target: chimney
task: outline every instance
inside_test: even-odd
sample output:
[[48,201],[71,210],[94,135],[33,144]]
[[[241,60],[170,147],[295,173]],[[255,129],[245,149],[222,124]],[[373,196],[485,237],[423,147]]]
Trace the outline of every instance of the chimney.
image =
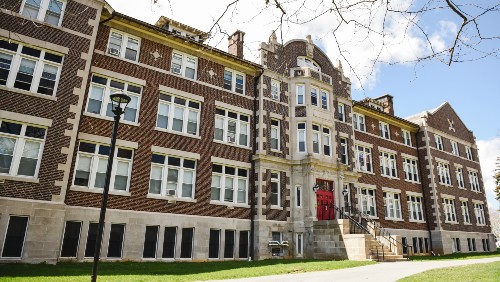
[[243,31],[237,30],[228,38],[228,53],[243,59],[243,49],[244,37],[245,33]]
[[393,100],[393,96],[389,95],[390,94],[386,94],[382,96],[374,99],[384,105],[384,112],[388,113],[386,114],[394,115]]

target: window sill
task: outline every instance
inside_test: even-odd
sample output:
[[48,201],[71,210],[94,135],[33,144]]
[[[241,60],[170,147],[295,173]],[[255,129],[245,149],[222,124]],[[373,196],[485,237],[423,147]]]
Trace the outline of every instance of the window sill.
[[439,182],[439,186],[440,185],[447,187],[454,187],[450,184],[448,184]]
[[196,139],[201,139],[201,136],[197,135],[188,134],[188,133],[179,132],[171,130],[168,130],[163,128],[155,127],[154,129],[158,131],[159,131],[163,132],[177,135],[181,136],[188,137]]
[[404,220],[400,218],[391,218],[385,217],[385,220],[388,220],[398,222],[403,222]]
[[406,182],[414,184],[421,184],[421,182],[415,181],[413,181],[405,179]]
[[473,224],[469,223],[464,223],[463,225],[471,226]]
[[400,178],[398,177],[389,176],[381,174],[381,176],[389,179],[396,180],[400,180]]
[[1,87],[0,85],[0,90],[5,90],[11,92],[35,97],[49,100],[53,101],[57,101],[57,98],[54,96],[50,96],[41,94],[19,89],[7,87],[2,85]]
[[472,190],[470,191],[478,194],[483,193],[480,191]]
[[[87,192],[92,193],[101,194],[103,193],[103,189],[97,188],[90,188],[78,186],[71,186],[70,189],[72,191]],[[109,193],[110,195],[127,196],[131,196],[130,192],[126,191],[122,191],[112,190],[110,188]]]
[[213,142],[216,143],[222,144],[244,149],[251,150],[251,147],[247,146],[238,145],[238,144],[229,143],[222,141],[214,139],[213,138]]
[[282,151],[280,150],[274,149],[269,150],[274,153],[282,153]]
[[[483,227],[487,225],[485,224],[477,224],[477,226]],[[471,223],[471,225],[472,225],[472,224]]]
[[278,206],[274,205],[272,205],[271,204],[270,209],[277,210],[283,210],[283,207]]
[[196,199],[186,198],[180,198],[171,196],[167,196],[154,194],[149,194],[148,193],[147,198],[152,199],[164,200],[173,201],[185,202],[196,203],[197,201]]
[[417,220],[409,219],[409,222],[414,223],[426,223],[426,221],[422,220]]
[[463,190],[468,190],[464,187],[456,186],[458,187],[456,188]]
[[357,171],[361,173],[375,175],[375,173],[374,172],[359,170],[358,168]]
[[[105,52],[104,54],[111,57],[122,60],[128,62],[137,64],[139,62],[136,60],[131,60],[124,57],[113,55],[111,54],[106,51]],[[138,55],[137,57],[139,57]]]
[[231,207],[250,208],[250,205],[241,203],[222,202],[220,201],[210,200],[209,204],[216,205],[227,206],[228,208]]
[[460,223],[458,222],[445,221],[445,223],[450,224],[457,225]]
[[3,180],[15,181],[33,183],[39,183],[39,179],[37,178],[32,178],[19,176],[1,175],[0,176],[0,182],[3,182]]
[[[97,114],[86,112],[84,112],[83,115],[86,116],[92,117],[104,120],[106,120],[114,122],[114,118],[110,117],[104,116]],[[125,124],[133,126],[135,126],[139,127],[140,125],[140,123],[127,121],[123,120],[120,120],[121,125],[122,124]]]

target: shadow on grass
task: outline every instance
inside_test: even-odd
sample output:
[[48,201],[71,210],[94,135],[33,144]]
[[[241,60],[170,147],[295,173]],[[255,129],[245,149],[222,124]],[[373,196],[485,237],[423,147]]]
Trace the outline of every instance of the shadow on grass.
[[477,259],[482,258],[495,257],[500,256],[500,249],[498,249],[494,252],[484,253],[485,252],[477,253],[456,253],[447,255],[435,256],[413,256],[412,259],[414,261],[418,261],[439,260],[461,259]]
[[[105,276],[126,275],[174,275],[178,276],[187,275],[191,275],[243,268],[245,269],[269,266],[282,266],[291,264],[304,265],[309,263],[313,264],[323,261],[313,260],[264,260],[251,262],[245,261],[205,262],[105,262],[99,262],[99,275]],[[0,276],[7,277],[37,277],[41,276],[52,277],[60,276],[65,277],[90,275],[92,271],[92,262],[61,262],[56,265],[42,264],[0,264]],[[334,269],[358,266],[360,262],[344,261],[329,261],[333,263],[338,263],[338,266],[329,268]],[[318,270],[325,270],[325,268],[318,267]],[[308,271],[315,271],[313,269]]]

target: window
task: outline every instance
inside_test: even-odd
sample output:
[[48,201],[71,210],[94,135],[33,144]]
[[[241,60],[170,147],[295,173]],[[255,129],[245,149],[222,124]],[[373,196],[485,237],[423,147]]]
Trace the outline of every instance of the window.
[[456,170],[456,172],[457,184],[459,188],[464,188],[464,182],[463,173],[463,169],[460,167],[459,166]]
[[107,257],[110,258],[121,258],[122,256],[123,243],[124,241],[125,224],[111,224],[111,228],[109,237],[108,248]]
[[37,177],[46,134],[46,129],[30,125],[17,123],[4,120],[0,120],[0,175],[5,175],[29,177],[37,178]]
[[213,164],[212,167],[211,200],[232,203],[247,204],[248,169],[232,167],[217,164]]
[[271,193],[270,204],[273,206],[281,206],[281,196],[280,177],[280,173],[278,172],[271,172]]
[[479,203],[475,203],[474,206],[474,210],[476,218],[476,221],[478,225],[484,225],[486,224],[485,219],[484,209],[484,205]]
[[304,123],[298,123],[297,127],[298,129],[298,134],[297,132],[298,140],[298,152],[306,152],[306,124]]
[[243,146],[249,146],[249,116],[240,114],[235,112],[218,108],[216,109],[215,126],[214,135],[214,139],[228,143],[237,144]]
[[347,165],[349,163],[348,158],[348,140],[345,138],[340,138],[340,162]]
[[27,230],[29,218],[25,216],[10,216],[4,241],[2,252],[2,258],[22,258],[23,251]]
[[276,80],[272,79],[271,82],[271,95],[272,99],[279,101],[280,99],[280,82]]
[[196,178],[196,161],[177,157],[154,154],[153,153],[151,161],[151,170],[149,194],[153,194],[165,196],[172,196],[180,198],[187,198],[192,199],[194,198],[194,194]]
[[90,87],[86,112],[110,117],[114,117],[110,95],[118,92],[122,92],[130,97],[131,100],[125,109],[125,113],[121,118],[126,121],[136,123],[138,119],[138,114],[140,103],[142,88],[140,86],[93,74]]
[[131,36],[131,35],[113,30],[111,31],[108,45],[107,53],[113,56],[117,56],[118,57],[123,58],[134,61],[138,61],[139,46],[140,42],[140,38]]
[[451,185],[451,180],[450,176],[449,165],[445,163],[439,162],[437,162],[438,169],[438,173],[439,179],[440,184],[449,185]]
[[271,143],[271,149],[274,150],[280,150],[280,121],[275,119],[272,119],[271,122],[271,135],[270,139]]
[[200,106],[199,102],[173,96],[166,94],[160,94],[156,127],[172,131],[198,136],[199,132]]
[[66,221],[61,252],[60,257],[77,257],[77,253],[79,242],[82,222],[70,221]]
[[331,155],[331,140],[330,129],[325,127],[322,128],[323,132],[323,151],[324,155],[329,156]]
[[311,87],[311,105],[313,106],[317,106],[318,104],[318,92],[319,92],[318,88],[314,87]]
[[219,258],[220,242],[220,230],[216,229],[210,229],[209,240],[209,249],[208,258]]
[[471,186],[471,190],[474,191],[479,192],[481,191],[480,188],[478,174],[476,171],[469,171],[468,173],[469,177],[469,181]]
[[[74,185],[79,186],[99,189],[104,187],[105,177],[110,149],[110,145],[97,144],[81,141],[80,142],[78,152],[77,161],[74,179]],[[128,191],[130,178],[130,173],[132,164],[133,150],[118,147],[115,151],[113,166],[111,171],[110,188],[111,190],[122,191]]]
[[457,252],[461,252],[461,250],[460,239],[458,238],[452,238],[452,251],[453,253]]
[[454,155],[458,156],[460,155],[459,152],[458,146],[457,142],[453,141],[451,141],[452,153]]
[[175,258],[176,241],[177,227],[165,227],[164,232],[164,238],[162,252],[162,258]]
[[359,130],[364,132],[366,131],[365,120],[365,116],[363,115],[358,113],[354,113],[353,115],[353,119],[354,129]]
[[382,151],[380,153],[380,159],[381,175],[389,177],[397,178],[396,156],[397,155],[390,153]]
[[158,237],[159,226],[146,226],[145,235],[144,245],[143,250],[143,258],[156,258],[156,254]]
[[362,188],[360,190],[360,195],[361,211],[367,215],[375,217],[376,215],[375,189]]
[[373,172],[372,165],[372,159],[371,148],[366,147],[359,145],[355,145],[356,151],[356,159],[357,161],[356,166],[359,171],[368,172]]
[[329,101],[329,94],[326,90],[322,89],[321,90],[321,107],[326,110],[328,109]]
[[454,199],[444,198],[443,200],[443,204],[445,216],[445,222],[457,222],[456,212],[455,207],[455,203]]
[[488,252],[490,251],[489,240],[487,239],[481,239],[482,243],[483,249],[484,252]]
[[29,18],[45,22],[54,25],[59,26],[61,22],[62,15],[65,7],[66,1],[50,0],[25,0],[22,8],[20,13],[25,16]]
[[384,122],[379,122],[379,124],[380,136],[386,139],[390,140],[390,129],[389,124],[388,124]]
[[319,65],[314,61],[311,59],[303,57],[298,57],[297,60],[297,65],[300,67],[308,67],[319,72],[321,71],[321,69]]
[[296,87],[296,95],[297,105],[304,105],[304,104],[305,86],[302,84],[297,84]]
[[422,197],[416,196],[407,196],[408,207],[409,219],[411,220],[418,221],[422,221],[424,220],[423,213]]
[[346,120],[345,113],[345,105],[342,103],[338,103],[338,119],[343,122],[347,121]]
[[[171,72],[191,79],[196,79],[197,66],[198,58],[193,56],[182,53],[177,51],[173,51],[172,56],[171,68]],[[224,74],[224,82],[226,77],[226,74]]]
[[442,137],[439,135],[434,135],[435,143],[436,148],[439,150],[444,150],[444,146],[443,144]]
[[418,183],[419,182],[417,161],[418,160],[414,159],[403,158],[403,164],[405,176],[405,180]]
[[224,89],[235,92],[240,94],[244,94],[245,82],[245,77],[243,73],[237,72],[233,70],[225,68],[224,73]]
[[466,146],[465,148],[466,152],[466,156],[468,160],[474,160],[472,153],[472,151],[470,147]]
[[468,210],[468,205],[467,201],[461,201],[461,209],[463,217],[464,223],[468,223],[469,224],[471,223],[470,219],[469,208]]
[[182,230],[181,251],[180,258],[192,258],[192,253],[194,241],[194,228],[183,228]]
[[249,231],[240,231],[239,244],[239,258],[248,258],[249,244]]
[[57,88],[57,84],[60,77],[60,71],[62,66],[63,56],[41,49],[25,46],[15,42],[10,43],[4,40],[0,40],[0,84],[9,88],[13,88],[23,90],[48,96],[55,96]]
[[391,219],[402,219],[401,208],[401,198],[399,193],[389,192],[385,192],[383,193],[385,205],[385,217]]
[[224,251],[224,258],[233,258],[234,256],[235,235],[235,231],[233,230],[225,230],[225,234]]
[[411,134],[410,132],[406,130],[402,130],[402,133],[403,143],[408,146],[412,146]]
[[298,256],[302,256],[303,254],[303,233],[296,233],[296,255]]
[[89,223],[89,227],[87,235],[86,247],[85,250],[84,257],[94,257],[96,244],[97,239],[98,223]]
[[476,245],[475,238],[467,238],[468,244],[469,253],[470,252],[475,252],[476,250]]
[[320,152],[320,126],[312,124],[312,139],[313,149],[313,153],[319,154]]
[[283,256],[283,251],[281,246],[283,238],[283,233],[281,232],[273,232],[271,233],[272,241],[273,241],[279,245],[277,246],[272,247],[271,252],[272,252],[272,256]]
[[300,208],[301,206],[302,208],[302,191],[301,186],[296,186],[295,189],[295,199],[296,207]]

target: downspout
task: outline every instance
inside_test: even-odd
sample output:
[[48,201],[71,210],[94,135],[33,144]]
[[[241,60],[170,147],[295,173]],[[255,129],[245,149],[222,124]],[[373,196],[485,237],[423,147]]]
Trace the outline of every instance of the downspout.
[[112,16],[100,22],[99,21],[99,25],[101,25],[113,19],[115,15],[115,13],[113,13],[110,15]]
[[255,214],[256,206],[255,199],[256,189],[255,182],[256,184],[255,169],[255,162],[253,158],[256,154],[257,148],[257,135],[258,131],[257,126],[258,119],[257,114],[258,102],[260,101],[256,98],[261,96],[258,90],[259,81],[265,70],[261,69],[259,74],[254,78],[254,97],[253,120],[253,127],[254,139],[252,148],[251,165],[251,188],[251,211],[250,218],[251,222],[250,233],[250,254],[249,259],[250,261],[254,259],[254,254],[255,238],[254,234],[255,230]]

